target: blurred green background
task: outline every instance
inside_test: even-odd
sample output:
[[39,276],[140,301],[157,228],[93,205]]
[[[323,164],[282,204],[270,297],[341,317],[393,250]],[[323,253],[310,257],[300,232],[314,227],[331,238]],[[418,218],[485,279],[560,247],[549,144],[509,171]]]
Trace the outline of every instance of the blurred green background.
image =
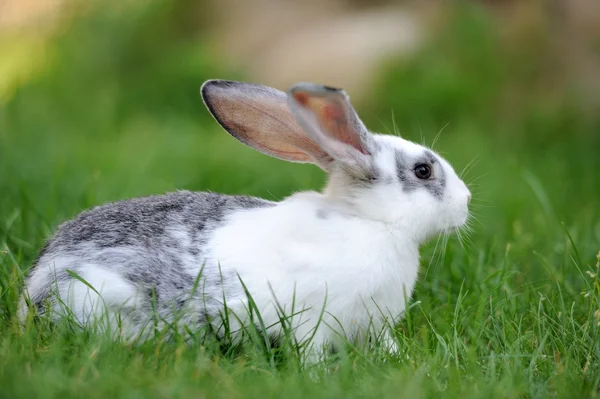
[[[315,167],[289,164],[260,155],[229,138],[208,115],[199,96],[199,86],[208,78],[240,79],[269,84],[271,79],[253,71],[251,60],[262,55],[226,52],[233,47],[218,44],[228,35],[241,39],[252,34],[242,26],[232,32],[220,10],[229,3],[154,0],[149,2],[106,3],[97,7],[63,0],[61,13],[51,19],[51,10],[42,10],[45,23],[6,28],[1,40],[0,82],[0,208],[4,217],[13,218],[18,212],[10,249],[29,258],[56,223],[87,207],[110,200],[183,188],[249,194],[279,199],[293,191],[320,187],[325,179]],[[337,65],[338,59],[353,59],[341,52],[331,54],[333,68],[351,70],[335,82],[315,80],[322,83],[356,87],[356,93],[348,91],[370,129],[387,133],[395,129],[404,137],[430,145],[441,130],[436,147],[460,170],[474,160],[466,178],[475,193],[475,209],[483,225],[478,230],[510,240],[516,235],[514,220],[526,225],[546,223],[549,217],[570,223],[582,214],[591,220],[599,193],[600,94],[579,89],[593,84],[600,74],[583,75],[573,66],[586,61],[583,56],[597,56],[598,42],[590,40],[590,51],[576,59],[566,59],[570,46],[562,43],[568,20],[555,22],[547,1],[527,7],[470,2],[452,6],[417,7],[406,1],[401,10],[420,26],[415,35],[421,37],[410,50],[389,46],[367,70],[352,71],[352,65]],[[359,16],[386,5],[377,3],[368,7],[357,1],[329,11],[325,29],[349,13]],[[278,88],[285,89],[295,82],[319,79],[329,64],[309,65],[303,75],[279,77]],[[311,42],[304,43],[307,50],[290,48],[286,58],[311,56]],[[255,15],[271,7],[268,1],[257,2]],[[331,43],[331,47],[353,47],[354,43]],[[266,34],[284,36],[278,40],[285,43],[285,31]]]
[[[474,193],[473,208],[477,221],[469,238],[462,244],[453,239],[444,254],[437,252],[432,260],[435,242],[425,246],[423,271],[415,297],[424,311],[404,329],[435,328],[440,333],[464,334],[489,315],[484,301],[490,296],[511,307],[514,324],[522,316],[536,337],[523,338],[521,328],[513,331],[522,351],[535,351],[540,340],[534,308],[540,297],[560,293],[563,309],[571,309],[570,320],[595,329],[585,337],[598,337],[598,292],[584,272],[597,270],[596,255],[600,249],[600,11],[595,2],[519,1],[414,2],[314,1],[292,6],[266,0],[256,2],[167,0],[109,2],[93,5],[75,1],[37,2],[30,0],[5,3],[0,20],[0,234],[4,273],[9,276],[13,267],[27,268],[57,224],[86,208],[113,200],[180,189],[207,190],[280,199],[295,191],[321,188],[326,177],[314,166],[290,164],[264,156],[238,143],[219,128],[201,103],[198,87],[208,78],[250,80],[284,89],[301,80],[345,87],[370,130],[388,133],[396,131],[406,138],[431,146],[439,132],[435,147],[460,171],[467,167],[465,179]],[[573,356],[574,381],[585,381],[592,391],[599,383],[591,370],[599,371],[597,342],[578,340],[579,349],[568,349],[568,335],[556,336],[540,381],[557,375],[556,353]],[[481,354],[510,350],[496,341],[471,336],[463,341]],[[9,290],[4,280],[1,311],[5,325],[14,311],[15,292]],[[460,333],[449,317],[464,292],[468,306]],[[470,322],[468,312],[476,308],[482,311]]]

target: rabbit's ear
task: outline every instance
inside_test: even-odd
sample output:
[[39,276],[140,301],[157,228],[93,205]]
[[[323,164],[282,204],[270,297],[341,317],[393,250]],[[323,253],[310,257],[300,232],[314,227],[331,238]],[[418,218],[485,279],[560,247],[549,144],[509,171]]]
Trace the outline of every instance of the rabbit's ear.
[[374,150],[375,143],[372,134],[366,129],[353,108],[346,93],[342,90],[324,86],[307,83],[301,83],[291,88],[288,93],[288,100],[290,107],[300,125],[315,142],[327,153],[336,160],[355,169],[363,169],[371,164],[371,155]]
[[201,95],[205,104],[218,123],[230,134],[243,143],[273,157],[294,162],[313,163],[327,171],[333,159],[315,143],[300,126],[289,109],[285,92],[265,86],[239,82],[220,80],[209,80],[201,86]]

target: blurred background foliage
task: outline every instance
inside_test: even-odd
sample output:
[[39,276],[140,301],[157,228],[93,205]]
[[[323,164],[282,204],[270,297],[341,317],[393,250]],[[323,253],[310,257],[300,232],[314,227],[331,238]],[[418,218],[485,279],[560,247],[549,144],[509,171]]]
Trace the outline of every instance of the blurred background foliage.
[[180,189],[207,190],[258,195],[278,199],[296,190],[319,188],[325,179],[317,168],[283,163],[249,150],[226,135],[209,116],[200,99],[199,88],[204,80],[215,77],[259,82],[285,89],[297,81],[314,81],[346,88],[368,126],[375,131],[400,133],[404,137],[430,145],[441,131],[436,146],[459,170],[470,164],[466,180],[472,184],[479,221],[475,234],[500,242],[515,240],[536,240],[537,232],[559,222],[590,221],[586,230],[599,241],[597,202],[600,192],[600,145],[599,36],[600,17],[594,18],[596,3],[582,0],[566,3],[555,1],[418,2],[315,0],[298,5],[270,0],[255,1],[163,0],[90,3],[72,0],[48,2],[25,0],[2,3],[0,22],[0,209],[7,239],[15,252],[28,261],[57,223],[87,207],[110,200]]
[[[26,269],[56,225],[84,209],[108,201],[181,189],[207,190],[280,199],[298,190],[320,189],[326,176],[316,167],[286,163],[255,152],[229,137],[209,115],[200,99],[199,86],[208,78],[247,80],[286,89],[297,81],[312,81],[345,88],[369,129],[432,145],[461,172],[474,193],[472,209],[477,221],[464,248],[454,237],[442,251],[433,241],[424,248],[423,265],[413,305],[399,328],[407,361],[400,364],[405,379],[396,379],[385,369],[385,378],[366,380],[349,374],[346,387],[348,393],[389,390],[389,397],[411,385],[416,398],[428,390],[457,392],[454,396],[484,395],[488,388],[507,397],[581,396],[576,392],[598,392],[600,310],[597,254],[600,246],[600,2],[596,0],[489,0],[483,1],[305,0],[301,2],[274,0],[132,0],[93,2],[81,0],[5,0],[0,3],[0,325],[1,333],[0,380],[27,397],[59,393],[110,395],[164,395],[165,385],[181,390],[187,375],[200,375],[193,360],[188,374],[178,365],[179,351],[170,357],[151,347],[157,365],[137,363],[138,350],[112,351],[92,380],[84,376],[97,351],[94,341],[64,346],[60,338],[22,337],[10,322],[18,296],[19,268]],[[274,380],[240,363],[250,373],[215,378],[213,362],[203,384],[221,392],[254,389],[262,396]],[[194,377],[186,389],[202,389]],[[123,379],[120,369],[132,373]],[[304,391],[289,388],[300,397]]]

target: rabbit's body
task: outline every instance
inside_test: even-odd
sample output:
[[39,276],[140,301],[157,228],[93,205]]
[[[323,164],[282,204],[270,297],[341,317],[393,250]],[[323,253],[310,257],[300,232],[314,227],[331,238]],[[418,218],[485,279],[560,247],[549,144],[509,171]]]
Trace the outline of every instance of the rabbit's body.
[[[31,302],[43,313],[48,300],[55,317],[64,317],[66,307],[79,322],[86,323],[105,316],[105,312],[121,318],[120,332],[131,339],[143,332],[149,333],[155,310],[160,320],[172,323],[175,315],[182,326],[198,328],[212,319],[220,326],[224,302],[232,313],[228,324],[239,329],[239,320],[248,321],[248,299],[242,281],[256,303],[265,324],[274,337],[281,333],[278,323],[281,312],[298,315],[292,319],[298,331],[298,339],[309,335],[319,321],[335,328],[333,332],[357,337],[359,326],[381,327],[386,317],[400,314],[416,280],[418,265],[418,247],[405,238],[401,230],[394,230],[381,221],[361,219],[348,207],[330,200],[322,194],[307,192],[296,194],[277,204],[257,198],[181,191],[169,194],[121,201],[94,208],[62,225],[42,253],[28,281]],[[321,341],[329,339],[324,327]]]
[[[446,161],[428,149],[398,137],[368,133],[342,91],[315,85],[297,85],[288,94],[258,85],[210,80],[201,90],[209,110],[226,130],[239,140],[270,155],[291,161],[315,163],[331,174],[325,192],[299,192],[278,203],[250,197],[181,191],[166,195],[127,200],[95,208],[62,225],[43,251],[25,286],[31,302],[44,312],[43,302],[49,301],[53,317],[62,317],[68,311],[84,324],[106,314],[114,331],[134,338],[152,323],[196,330],[209,322],[219,332],[237,332],[250,319],[250,295],[272,339],[282,334],[282,315],[299,341],[312,337],[315,348],[336,343],[338,335],[361,340],[402,314],[418,277],[419,246],[427,237],[462,226],[468,217],[469,191]],[[382,331],[389,346],[395,347],[386,332]],[[23,301],[22,316],[26,316],[28,308]]]

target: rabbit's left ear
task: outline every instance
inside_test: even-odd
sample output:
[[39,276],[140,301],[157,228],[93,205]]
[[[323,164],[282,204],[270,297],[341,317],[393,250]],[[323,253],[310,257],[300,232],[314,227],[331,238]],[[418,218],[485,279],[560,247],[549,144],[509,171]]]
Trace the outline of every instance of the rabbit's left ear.
[[335,160],[353,169],[363,169],[371,164],[371,156],[374,150],[375,144],[373,136],[364,126],[351,104],[347,95],[343,90],[315,84],[303,83],[293,86],[288,93],[288,103],[299,124],[314,141],[328,154]]
[[297,122],[295,117],[289,110],[286,93],[266,86],[241,82],[212,79],[204,83],[201,88],[201,95],[209,111],[223,128],[239,141],[267,155],[292,162],[312,163],[329,172],[333,159],[314,142]]

